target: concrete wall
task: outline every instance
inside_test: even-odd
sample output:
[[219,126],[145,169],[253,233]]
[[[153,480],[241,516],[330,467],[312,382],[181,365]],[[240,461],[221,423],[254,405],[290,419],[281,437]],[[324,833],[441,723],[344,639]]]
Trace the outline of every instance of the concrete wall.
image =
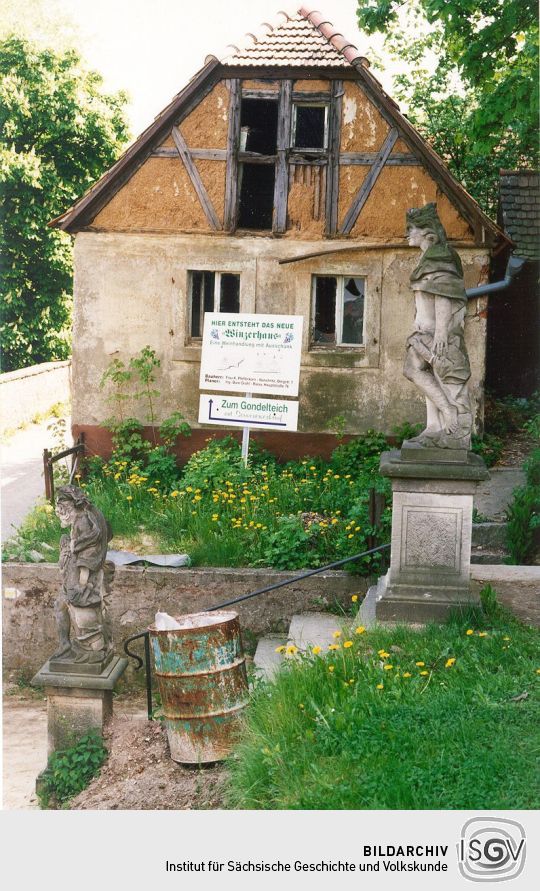
[[69,401],[71,394],[71,361],[45,363],[0,375],[1,430],[16,428],[30,421],[36,414],[47,412],[55,403]]
[[[200,345],[189,342],[188,313],[188,270],[217,270],[241,273],[241,312],[300,314],[305,318],[300,388],[299,430],[309,434],[324,432],[329,419],[340,414],[346,418],[346,432],[357,433],[372,427],[389,433],[396,424],[424,420],[424,402],[414,386],[402,376],[406,336],[413,329],[414,301],[408,278],[417,261],[418,251],[404,246],[398,249],[350,250],[280,266],[278,260],[329,249],[328,241],[305,242],[246,236],[173,235],[80,232],[75,239],[75,260],[73,364],[73,424],[88,426],[99,425],[111,413],[105,391],[99,388],[100,377],[113,358],[127,360],[148,343],[161,359],[158,384],[160,417],[178,409],[197,428]],[[366,276],[365,343],[364,347],[331,349],[310,348],[312,274],[320,273]],[[480,402],[483,388],[485,348],[485,298],[469,301],[466,325],[466,339],[472,366],[471,389]],[[470,247],[460,248],[467,288],[483,280],[488,257],[484,249]],[[144,419],[144,409],[133,402],[125,411]]]
[[[121,650],[122,641],[131,635],[147,628],[158,609],[174,615],[194,612],[292,577],[294,573],[260,569],[165,569],[124,567],[116,570],[112,591],[112,614],[113,633],[117,651]],[[56,648],[56,632],[53,611],[53,604],[60,586],[60,574],[57,564],[24,564],[6,563],[3,568],[3,661],[5,670],[37,671]],[[367,579],[354,577],[344,572],[327,572],[245,602],[237,607],[243,628],[258,635],[272,630],[286,632],[292,615],[305,610],[316,610],[337,601],[343,605],[349,605],[352,593],[366,593]]]

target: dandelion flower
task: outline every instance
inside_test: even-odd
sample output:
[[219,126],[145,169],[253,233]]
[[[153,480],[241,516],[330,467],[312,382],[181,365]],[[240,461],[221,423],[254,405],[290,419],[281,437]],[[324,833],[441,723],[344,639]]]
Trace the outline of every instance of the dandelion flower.
[[287,646],[286,651],[287,655],[293,655],[297,653],[298,652],[298,648],[294,645],[291,645]]
[[355,630],[355,634],[359,634],[358,635],[365,633],[366,630],[364,626],[358,626]]
[[505,641],[509,641],[511,638],[508,636],[504,636],[503,639]]
[[376,689],[380,690],[384,689],[384,684],[381,683],[376,685]]
[[359,595],[356,594],[352,595],[351,600],[354,604],[355,603],[358,601],[358,596]]
[[321,647],[317,645],[312,648],[312,652],[314,655],[318,655],[321,651],[322,649]]
[[409,672],[404,672],[402,676],[402,677],[407,678],[411,677],[411,673]]
[[481,638],[488,636],[487,632],[483,631],[485,632],[478,632],[478,637],[483,637]]
[[472,629],[467,629],[466,634],[468,636],[470,636],[474,634],[474,630]]
[[329,645],[328,648],[331,651],[335,651],[340,649],[340,645],[335,643]]
[[126,496],[126,500],[130,501],[132,500],[132,496],[131,495],[127,495],[129,496]]
[[383,666],[384,670],[388,671],[393,669],[393,665],[387,663]]
[[415,663],[417,667],[424,667],[425,665],[426,664],[422,661],[418,661]]
[[336,639],[340,637],[342,633],[341,631],[337,630],[333,632],[332,636]]
[[426,676],[430,673],[428,671],[424,670],[425,671],[421,671],[420,674],[422,676]]
[[349,640],[348,640],[343,643],[343,647],[345,648],[349,648],[353,646],[353,641]]
[[381,659],[385,659],[389,657],[390,655],[391,654],[383,650],[382,650],[377,654],[379,655]]
[[172,498],[174,498],[178,497],[179,493],[177,490],[175,490],[169,494]]
[[287,648],[283,645],[279,646],[275,649],[276,654],[277,653],[283,653],[286,649]]
[[335,669],[335,667],[333,666],[329,666],[328,669],[329,672],[333,673]]
[[450,658],[448,658],[445,664],[446,669],[447,668],[451,667],[455,664],[456,660],[455,656]]
[[303,710],[305,707],[303,703],[300,703],[298,707]]

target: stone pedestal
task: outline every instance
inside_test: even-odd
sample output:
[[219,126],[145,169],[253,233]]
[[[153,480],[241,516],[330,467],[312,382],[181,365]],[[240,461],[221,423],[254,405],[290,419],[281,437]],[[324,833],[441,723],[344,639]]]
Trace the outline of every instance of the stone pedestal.
[[479,604],[478,596],[470,591],[470,566],[473,496],[478,482],[490,477],[482,460],[472,453],[459,450],[426,449],[405,443],[403,449],[384,453],[381,457],[381,473],[392,479],[393,509],[390,570],[370,593],[375,603],[376,620],[402,622],[444,621],[452,609]]
[[82,673],[88,666],[67,663],[63,663],[63,671],[57,667],[62,664],[55,661],[56,670],[51,670],[51,663],[49,659],[31,681],[33,685],[44,687],[47,698],[48,732],[48,756],[57,750],[72,746],[91,729],[102,735],[106,723],[112,718],[113,710],[112,694],[116,683],[127,667],[127,659],[114,656],[99,674]]

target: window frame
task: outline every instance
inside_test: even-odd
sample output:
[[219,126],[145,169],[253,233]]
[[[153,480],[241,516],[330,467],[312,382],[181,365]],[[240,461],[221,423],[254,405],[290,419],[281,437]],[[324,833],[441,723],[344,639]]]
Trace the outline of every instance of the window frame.
[[[212,313],[220,312],[219,305],[221,294],[221,281],[222,275],[235,275],[238,279],[238,291],[239,313],[242,311],[241,306],[241,273],[237,271],[233,271],[225,269],[187,269],[188,284],[187,293],[188,297],[187,328],[188,335],[187,339],[187,343],[197,345],[202,343],[202,334],[197,336],[192,334],[193,309],[193,273],[207,274],[210,273],[214,274],[214,283],[213,306]],[[201,324],[204,325],[204,313],[201,313]],[[218,305],[216,309],[216,301]]]
[[[309,332],[310,341],[309,350],[320,350],[324,351],[337,350],[357,351],[366,349],[366,313],[367,291],[367,274],[360,275],[352,273],[318,273],[311,274],[311,312]],[[326,342],[315,341],[314,336],[316,312],[317,288],[317,278],[331,278],[336,279],[336,293],[335,322],[336,338],[335,342]],[[348,343],[341,340],[343,328],[345,281],[350,278],[355,279],[362,279],[364,284],[363,295],[362,338],[361,343]]]
[[[326,154],[328,153],[329,130],[329,119],[330,101],[327,102],[319,100],[310,101],[301,99],[303,100],[293,100],[292,107],[292,116],[290,136],[290,147],[293,152]],[[298,107],[313,107],[324,108],[325,112],[324,124],[323,143],[323,147],[300,147],[295,144],[297,121],[297,111]]]

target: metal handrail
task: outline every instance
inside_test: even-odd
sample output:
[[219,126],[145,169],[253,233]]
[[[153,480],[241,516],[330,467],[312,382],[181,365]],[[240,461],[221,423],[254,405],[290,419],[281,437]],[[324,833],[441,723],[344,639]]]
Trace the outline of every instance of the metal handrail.
[[[222,609],[274,590],[290,585],[322,572],[336,568],[370,555],[390,548],[390,542],[357,554],[306,572],[289,579],[276,583],[216,605],[205,608],[200,612],[210,612]],[[143,659],[136,654],[131,652],[128,647],[130,642],[144,637],[145,656],[144,660],[146,680],[147,706],[148,720],[152,720],[153,705],[152,700],[152,689],[150,655],[149,631],[145,630],[132,635],[125,640],[123,646],[124,651],[127,656],[134,659],[138,663],[135,668],[137,672],[143,666]]]

